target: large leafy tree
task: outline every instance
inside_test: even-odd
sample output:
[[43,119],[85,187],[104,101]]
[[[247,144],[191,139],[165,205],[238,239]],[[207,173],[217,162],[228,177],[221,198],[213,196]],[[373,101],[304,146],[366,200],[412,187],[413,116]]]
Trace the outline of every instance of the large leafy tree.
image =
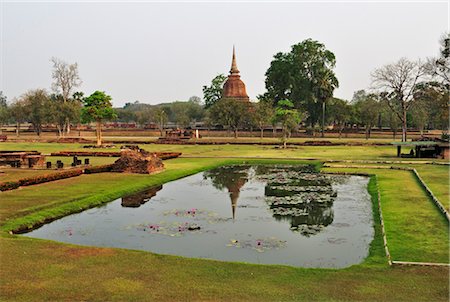
[[336,59],[334,54],[325,48],[325,45],[317,41],[311,39],[307,39],[302,42],[292,46],[291,51],[287,53],[280,52],[275,55],[267,72],[265,82],[267,91],[264,95],[263,98],[273,100],[274,104],[281,100],[287,99],[291,100],[295,107],[303,109],[307,114],[307,121],[310,126],[316,125],[324,111],[325,104],[332,96],[334,91],[339,85],[338,81],[333,70],[336,64]]
[[96,91],[88,97],[84,98],[82,102],[83,104],[82,112],[81,117],[83,122],[87,123],[94,122],[96,123],[96,131],[97,145],[101,147],[102,141],[102,122],[117,117],[116,113],[112,107],[111,97],[104,92]]
[[210,117],[213,122],[220,124],[226,127],[234,132],[234,137],[237,138],[238,136],[238,130],[243,126],[249,121],[249,106],[242,102],[234,99],[224,98],[218,101],[209,109],[210,113]]
[[[434,81],[424,82],[417,85],[414,95],[415,102],[420,104],[414,104],[412,108],[413,112],[413,122],[420,128],[425,126],[425,122],[427,123],[429,128],[440,129],[444,132],[447,132],[449,127],[449,92],[447,87],[443,83]],[[414,117],[415,112],[420,116]]]
[[19,136],[20,132],[20,125],[25,122],[29,114],[28,109],[26,103],[24,99],[15,99],[10,106],[9,111],[10,116],[12,121],[16,123],[16,136]]
[[50,98],[47,92],[43,89],[37,89],[29,91],[24,95],[22,97],[24,108],[27,113],[27,120],[33,125],[34,129],[39,137],[42,132],[42,126],[47,123],[51,121],[51,113],[50,109],[51,107]]
[[275,109],[275,113],[273,118],[275,122],[280,123],[282,127],[282,131],[283,131],[281,139],[285,149],[287,146],[287,142],[290,137],[292,132],[298,125],[301,119],[300,114],[298,110],[294,108],[294,104],[289,100],[281,100],[278,101]]
[[205,109],[209,108],[222,98],[223,86],[227,78],[224,74],[220,74],[213,78],[213,79],[210,86],[203,86],[203,97],[205,104]]

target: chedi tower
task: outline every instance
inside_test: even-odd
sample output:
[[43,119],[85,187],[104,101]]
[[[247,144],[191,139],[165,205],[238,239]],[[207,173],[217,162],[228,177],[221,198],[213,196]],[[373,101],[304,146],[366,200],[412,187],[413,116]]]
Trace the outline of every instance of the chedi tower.
[[245,85],[240,78],[240,73],[237,67],[236,61],[235,50],[234,45],[233,48],[232,62],[231,66],[230,73],[223,87],[222,97],[225,98],[239,100],[237,101],[249,102],[249,97],[247,94]]

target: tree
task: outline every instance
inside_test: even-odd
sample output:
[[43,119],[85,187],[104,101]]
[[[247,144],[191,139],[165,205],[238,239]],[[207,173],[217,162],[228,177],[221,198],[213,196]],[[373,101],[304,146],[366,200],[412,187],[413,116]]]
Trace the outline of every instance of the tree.
[[27,113],[27,120],[33,125],[34,129],[38,136],[41,136],[42,128],[43,124],[48,123],[51,115],[50,112],[50,100],[47,92],[43,89],[36,89],[28,92],[22,97],[23,99],[25,110]]
[[233,130],[235,139],[238,137],[238,132],[239,128],[243,126],[249,119],[249,109],[248,105],[240,101],[232,99],[224,98],[216,102],[210,109],[210,117],[213,121],[222,125],[229,129]]
[[425,101],[420,99],[415,101],[413,106],[411,108],[411,112],[412,122],[415,127],[419,129],[421,136],[423,136],[423,131],[429,119],[429,115],[427,105]]
[[260,138],[263,139],[264,135],[264,128],[269,125],[270,125],[273,118],[274,112],[274,110],[272,104],[266,101],[260,100],[255,106],[253,114],[252,113],[254,122],[260,130]]
[[174,120],[178,127],[178,125],[182,127],[182,128],[186,128],[190,124],[189,107],[189,103],[187,102],[175,102],[171,104],[171,106],[172,112],[174,116]]
[[382,124],[388,125],[392,132],[393,137],[394,141],[396,138],[398,127],[399,129],[400,120],[396,114],[391,110],[386,101],[381,94],[380,99],[381,99],[380,106],[380,110],[382,117]]
[[219,74],[212,80],[211,85],[212,86],[203,86],[203,92],[205,105],[205,109],[209,108],[222,98],[223,86],[227,78],[224,74]]
[[321,137],[324,137],[325,118],[326,106],[327,101],[333,96],[334,89],[338,87],[338,83],[337,79],[334,74],[330,69],[322,68],[318,73],[316,78],[314,79],[315,83],[314,88],[314,95],[321,104],[322,106],[322,114],[321,133]]
[[[60,94],[64,103],[68,102],[73,93],[73,89],[80,86],[82,82],[79,76],[77,63],[71,64],[54,57],[50,58],[53,65],[52,76],[54,81],[52,84],[52,88],[56,94]],[[70,132],[70,116],[67,116],[66,119],[65,131],[68,133]]]
[[368,95],[364,98],[358,101],[355,105],[359,114],[361,123],[365,126],[366,139],[369,139],[370,137],[372,127],[376,124],[379,114],[379,104],[376,99],[376,96],[372,94],[373,95]]
[[333,94],[334,89],[338,87],[338,81],[333,70],[336,64],[336,59],[334,54],[325,48],[325,45],[311,39],[307,39],[300,43],[293,45],[289,53],[277,53],[274,57],[269,68],[266,73],[266,78],[265,83],[267,91],[264,95],[264,98],[273,100],[275,105],[279,100],[290,99],[295,107],[303,109],[307,114],[307,122],[312,128],[316,125],[322,114],[322,121],[326,120],[323,115],[326,103]]
[[329,114],[329,118],[333,121],[334,125],[337,125],[339,130],[339,138],[341,138],[342,132],[345,128],[346,125],[349,121],[351,117],[352,110],[350,105],[344,100],[336,98],[332,98],[334,99],[331,99],[330,104],[328,107],[330,113]]
[[84,123],[96,122],[96,131],[97,145],[100,146],[102,145],[102,135],[101,130],[103,120],[108,120],[117,117],[116,113],[112,107],[111,96],[104,94],[106,92],[96,91],[88,97],[83,99],[83,107],[81,113],[81,118]]
[[[423,82],[417,85],[414,95],[415,102],[419,102],[422,109],[426,110],[428,126],[435,129],[441,129],[444,133],[448,131],[449,123],[449,92],[447,88],[444,83],[433,81],[428,82]],[[413,114],[413,120],[414,118],[414,112]]]
[[163,131],[168,120],[168,116],[167,111],[165,108],[159,107],[155,109],[154,114],[154,118],[160,129],[160,134],[162,138],[163,135]]
[[385,93],[387,105],[399,118],[402,124],[402,141],[406,141],[407,137],[407,113],[414,101],[413,95],[417,85],[422,79],[425,73],[424,65],[420,60],[415,62],[409,60],[405,58],[402,58],[395,63],[386,65],[375,70],[372,74],[372,82],[375,88],[380,92]]
[[78,123],[81,109],[81,103],[74,99],[64,102],[62,95],[58,94],[54,94],[50,96],[49,111],[51,111],[48,121],[56,124],[58,132],[59,137],[63,137],[65,130],[67,126],[67,119]]
[[24,100],[22,99],[18,99],[20,100],[14,100],[10,106],[10,110],[9,111],[11,118],[16,124],[16,136],[18,137],[20,133],[20,125],[25,122],[27,117],[29,114]]
[[[155,114],[154,109],[149,106],[147,106],[142,109],[138,111],[135,113],[136,117],[136,121],[141,125],[144,125],[154,120],[154,116]],[[123,110],[126,112],[133,113],[125,108]]]
[[188,101],[189,102],[195,103],[196,104],[201,105],[201,98],[197,96],[191,96]]
[[292,130],[296,128],[301,119],[299,112],[294,108],[294,104],[289,100],[280,100],[277,104],[275,111],[274,119],[277,123],[281,123],[283,132],[281,140],[285,149],[287,146],[287,142],[291,135]]
[[439,42],[440,48],[439,57],[435,58],[429,58],[425,67],[427,73],[437,80],[445,85],[450,90],[450,33],[445,33],[447,34],[443,34]]
[[5,95],[4,96],[3,91],[0,91],[0,133],[2,132],[1,127],[4,124],[8,122],[9,116],[9,112],[7,104],[7,99]]

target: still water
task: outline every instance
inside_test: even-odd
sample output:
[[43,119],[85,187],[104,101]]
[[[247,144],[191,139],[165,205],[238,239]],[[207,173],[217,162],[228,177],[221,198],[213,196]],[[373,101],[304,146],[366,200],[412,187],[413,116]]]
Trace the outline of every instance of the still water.
[[313,172],[309,166],[272,166],[226,166],[191,176],[149,189],[138,194],[121,198],[102,206],[71,215],[50,223],[24,235],[32,237],[90,246],[113,247],[151,251],[157,253],[191,257],[265,264],[279,264],[304,267],[341,268],[362,262],[368,254],[369,245],[374,237],[371,201],[367,191],[368,177],[330,175]]

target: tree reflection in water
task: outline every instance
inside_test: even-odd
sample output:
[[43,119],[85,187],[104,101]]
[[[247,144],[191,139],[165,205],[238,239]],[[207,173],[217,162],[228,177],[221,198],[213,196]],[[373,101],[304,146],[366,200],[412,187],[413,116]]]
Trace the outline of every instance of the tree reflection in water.
[[204,179],[211,179],[213,186],[219,190],[227,189],[229,193],[231,201],[233,220],[236,216],[236,209],[241,188],[251,179],[255,179],[265,183],[265,201],[268,204],[274,218],[279,221],[289,221],[291,231],[300,233],[305,236],[309,236],[317,234],[325,227],[329,225],[333,222],[334,215],[332,207],[336,194],[332,187],[332,183],[330,177],[324,174],[314,172],[313,166],[274,166],[260,165],[255,167],[245,166],[225,166],[208,171],[204,173]]
[[153,197],[157,195],[155,194],[163,188],[162,184],[159,186],[155,186],[143,191],[130,195],[123,197],[121,203],[122,207],[135,207],[133,208],[139,207],[143,204],[150,200]]

